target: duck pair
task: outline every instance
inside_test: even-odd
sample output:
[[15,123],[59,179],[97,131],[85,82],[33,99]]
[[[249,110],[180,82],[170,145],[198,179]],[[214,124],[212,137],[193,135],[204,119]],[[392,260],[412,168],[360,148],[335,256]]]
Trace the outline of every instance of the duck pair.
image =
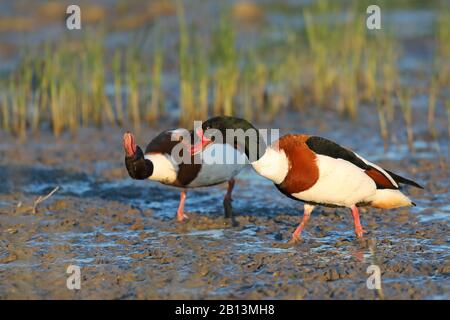
[[[363,206],[387,209],[416,205],[400,191],[400,184],[406,184],[422,189],[416,182],[402,177],[375,164],[370,162],[351,150],[325,138],[300,134],[287,134],[267,147],[259,133],[246,139],[216,142],[210,132],[220,132],[225,138],[228,130],[258,130],[246,120],[234,117],[218,116],[203,122],[202,127],[189,133],[191,138],[197,137],[198,142],[192,146],[188,145],[190,163],[176,163],[172,156],[173,148],[179,143],[189,143],[177,138],[178,130],[166,130],[149,143],[144,153],[136,144],[134,136],[129,132],[124,135],[123,142],[126,155],[125,162],[129,175],[134,179],[150,179],[169,185],[182,188],[181,196],[176,218],[181,221],[187,218],[184,212],[184,206],[187,188],[205,187],[228,182],[228,188],[223,202],[226,216],[234,222],[231,205],[234,177],[246,166],[242,160],[229,164],[220,164],[213,162],[196,163],[195,156],[215,148],[217,152],[222,152],[236,159],[245,156],[257,173],[273,182],[278,190],[290,198],[304,202],[304,212],[300,223],[292,235],[293,243],[298,240],[315,206],[345,207],[350,209],[354,220],[355,235],[360,239],[364,232],[360,220],[358,207]],[[256,152],[250,153],[252,143],[256,148]]]

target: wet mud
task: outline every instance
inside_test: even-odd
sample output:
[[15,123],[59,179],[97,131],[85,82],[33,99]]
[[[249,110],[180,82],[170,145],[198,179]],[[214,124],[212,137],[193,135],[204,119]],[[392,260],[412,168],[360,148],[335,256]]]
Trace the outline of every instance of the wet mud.
[[[395,210],[361,209],[362,225],[367,232],[363,240],[355,239],[350,211],[337,208],[316,208],[307,226],[301,242],[294,245],[286,244],[301,215],[302,204],[285,197],[268,181],[260,177],[249,167],[237,177],[233,206],[239,226],[231,226],[223,216],[222,200],[226,190],[226,185],[189,191],[186,204],[189,221],[178,224],[174,219],[180,191],[154,182],[130,180],[124,167],[121,143],[122,129],[99,130],[85,129],[75,139],[67,135],[58,140],[45,134],[22,143],[0,132],[0,298],[49,299],[224,299],[450,299],[449,224],[450,220],[448,141],[442,136],[437,149],[435,142],[430,142],[424,130],[417,129],[414,154],[406,149],[402,133],[397,131],[399,144],[392,143],[386,152],[376,132],[376,117],[369,112],[357,122],[338,119],[325,113],[289,117],[289,125],[282,115],[277,123],[266,126],[283,128],[282,133],[293,131],[317,134],[336,140],[388,169],[419,181],[426,190],[407,188],[406,192],[417,203],[416,207]],[[76,265],[81,267],[81,290],[69,290],[66,285],[68,265]],[[372,290],[366,286],[369,265],[378,265],[381,272],[381,290]],[[145,144],[159,129],[146,129],[137,135],[138,143]],[[60,188],[53,196],[35,206],[35,200],[53,190],[56,186]]]

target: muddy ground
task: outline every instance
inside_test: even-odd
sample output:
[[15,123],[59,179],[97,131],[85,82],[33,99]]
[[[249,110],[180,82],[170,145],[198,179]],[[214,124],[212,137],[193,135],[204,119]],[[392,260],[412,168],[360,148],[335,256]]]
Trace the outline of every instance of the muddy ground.
[[[362,209],[362,223],[367,233],[364,240],[356,240],[351,215],[347,209],[316,208],[299,244],[292,246],[286,244],[299,219],[301,203],[286,198],[275,189],[271,183],[258,176],[250,167],[238,176],[233,203],[239,226],[231,227],[223,217],[222,200],[226,185],[189,191],[186,205],[190,219],[186,224],[173,221],[179,198],[179,190],[149,181],[132,181],[126,174],[121,143],[123,129],[84,129],[75,139],[68,135],[56,140],[48,133],[21,142],[0,132],[0,298],[51,299],[205,299],[239,298],[248,299],[450,299],[449,224],[450,220],[448,140],[444,132],[438,143],[430,141],[424,129],[418,126],[414,153],[407,150],[403,131],[396,132],[386,153],[378,136],[376,116],[368,111],[356,122],[338,119],[334,113],[304,114],[300,116],[285,115],[269,127],[283,127],[282,133],[294,131],[312,133],[335,139],[390,170],[415,179],[425,186],[425,190],[407,188],[406,192],[417,202],[417,207],[392,210]],[[381,268],[382,290],[371,290],[366,287],[367,269],[373,263]],[[68,265],[81,266],[81,290],[69,290],[66,286]],[[140,145],[149,140],[159,129],[145,129],[136,136]],[[61,187],[55,194],[32,210],[33,203],[39,195],[46,195],[56,186]]]

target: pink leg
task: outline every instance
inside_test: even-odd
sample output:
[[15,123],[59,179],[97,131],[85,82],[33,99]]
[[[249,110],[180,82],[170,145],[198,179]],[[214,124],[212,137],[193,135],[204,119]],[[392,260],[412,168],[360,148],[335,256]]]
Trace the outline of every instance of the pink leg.
[[355,233],[358,238],[362,238],[363,236],[364,231],[361,225],[360,220],[358,208],[357,209],[356,205],[353,205],[351,208],[354,221]]
[[177,221],[183,221],[183,220],[188,218],[184,213],[184,207],[186,196],[186,190],[183,190],[180,195],[180,201],[176,217]]
[[313,205],[305,204],[304,206],[304,210],[303,217],[300,223],[292,235],[292,237],[291,242],[295,242],[300,239],[301,233],[306,224],[307,223],[314,208],[314,206]]

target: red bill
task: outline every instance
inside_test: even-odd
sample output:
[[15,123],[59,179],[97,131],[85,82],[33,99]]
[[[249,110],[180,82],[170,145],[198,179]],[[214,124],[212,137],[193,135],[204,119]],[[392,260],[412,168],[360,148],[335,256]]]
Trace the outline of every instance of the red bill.
[[133,157],[136,153],[137,148],[136,145],[134,136],[130,132],[126,132],[124,135],[123,140],[123,144],[125,152],[127,157]]
[[192,146],[191,149],[191,155],[194,155],[202,151],[208,144],[212,143],[212,140],[204,136],[204,133],[201,127],[200,127],[196,129],[195,133],[199,139],[199,141]]

